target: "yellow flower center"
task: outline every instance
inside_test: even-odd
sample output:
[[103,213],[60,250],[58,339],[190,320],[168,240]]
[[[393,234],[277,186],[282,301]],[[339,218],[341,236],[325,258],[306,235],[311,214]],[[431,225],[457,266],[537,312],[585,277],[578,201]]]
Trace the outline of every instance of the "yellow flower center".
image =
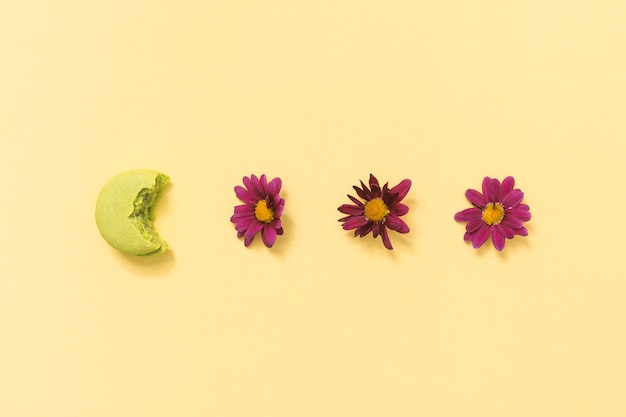
[[482,214],[482,218],[485,223],[489,225],[495,225],[500,223],[504,217],[505,213],[503,206],[499,203],[494,202],[488,205],[483,209]]
[[274,220],[274,213],[273,209],[267,207],[267,204],[265,200],[259,200],[255,208],[255,217],[260,221],[265,223],[269,223]]
[[369,201],[365,204],[364,211],[364,215],[368,220],[377,222],[381,221],[390,213],[388,208],[381,198],[376,198]]

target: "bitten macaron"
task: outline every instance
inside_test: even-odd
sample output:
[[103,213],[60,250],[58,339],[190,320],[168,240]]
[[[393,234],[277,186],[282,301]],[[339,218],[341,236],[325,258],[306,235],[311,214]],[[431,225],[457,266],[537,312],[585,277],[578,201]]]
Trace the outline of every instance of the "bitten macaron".
[[113,177],[103,186],[96,201],[95,218],[98,229],[103,238],[113,247],[125,253],[140,256],[146,256],[165,252],[168,248],[168,243],[159,236],[153,224],[154,217],[153,210],[161,195],[164,186],[169,180],[168,176],[158,171],[147,169],[136,169],[123,172]]

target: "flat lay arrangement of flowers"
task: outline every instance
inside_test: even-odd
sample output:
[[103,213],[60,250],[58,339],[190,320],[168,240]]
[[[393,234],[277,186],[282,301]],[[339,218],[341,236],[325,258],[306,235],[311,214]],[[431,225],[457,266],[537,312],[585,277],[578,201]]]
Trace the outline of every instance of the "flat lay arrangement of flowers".
[[[519,236],[528,236],[528,229],[523,225],[531,219],[530,207],[523,202],[524,194],[519,188],[515,188],[515,178],[508,176],[501,181],[495,178],[484,177],[481,191],[469,188],[464,194],[472,206],[454,214],[454,220],[461,223],[466,223],[464,239],[477,249],[481,247],[490,239],[495,249],[500,252],[505,248],[506,240]],[[338,211],[346,216],[338,219],[344,230],[354,231],[354,237],[362,238],[370,234],[375,238],[380,238],[385,248],[393,250],[389,231],[407,235],[411,229],[401,217],[409,212],[409,206],[402,202],[410,190],[412,183],[410,179],[404,179],[394,186],[390,187],[388,181],[381,186],[379,180],[371,173],[367,184],[362,181],[357,185],[352,186],[357,196],[346,194],[351,202],[338,207]],[[243,177],[243,185],[234,186],[235,195],[245,204],[235,206],[230,221],[234,224],[238,238],[243,238],[245,247],[250,246],[256,235],[260,234],[265,247],[272,248],[276,242],[277,237],[284,234],[281,218],[284,212],[285,201],[280,195],[282,184],[281,178],[277,177],[269,181],[264,173],[259,177],[253,174],[249,177]]]

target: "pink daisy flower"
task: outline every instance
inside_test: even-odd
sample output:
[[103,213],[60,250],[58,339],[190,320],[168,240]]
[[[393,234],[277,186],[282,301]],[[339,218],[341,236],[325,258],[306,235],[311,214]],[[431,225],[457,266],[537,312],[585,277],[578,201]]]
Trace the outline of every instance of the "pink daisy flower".
[[389,250],[393,249],[387,229],[391,229],[400,233],[409,233],[409,226],[399,217],[406,214],[409,210],[408,206],[399,202],[406,196],[411,186],[410,179],[405,179],[389,190],[387,183],[381,188],[377,179],[370,173],[369,188],[361,181],[361,188],[353,186],[358,196],[366,202],[362,202],[353,196],[348,195],[349,199],[356,204],[344,204],[337,209],[341,212],[349,216],[339,219],[344,230],[350,230],[355,229],[354,236],[364,237],[371,232],[374,238],[381,236],[384,246]]
[[455,214],[454,219],[458,222],[467,222],[464,240],[472,243],[473,248],[479,248],[491,237],[494,246],[499,252],[505,248],[505,239],[512,239],[515,235],[528,236],[528,230],[522,225],[532,217],[527,204],[521,204],[525,194],[519,189],[514,189],[515,181],[512,176],[508,176],[501,182],[497,179],[493,179],[489,177],[485,177],[482,184],[482,193],[473,189],[468,189],[465,194],[466,198],[471,202],[474,207],[463,210]]
[[243,177],[243,183],[245,187],[238,186],[234,188],[236,196],[246,204],[234,206],[234,213],[230,220],[234,224],[239,238],[244,237],[244,243],[246,247],[251,244],[256,234],[261,233],[262,240],[267,247],[272,247],[276,241],[277,235],[284,234],[280,218],[283,214],[285,201],[279,195],[282,184],[281,178],[275,178],[268,183],[265,174],[258,178],[254,175],[250,177]]

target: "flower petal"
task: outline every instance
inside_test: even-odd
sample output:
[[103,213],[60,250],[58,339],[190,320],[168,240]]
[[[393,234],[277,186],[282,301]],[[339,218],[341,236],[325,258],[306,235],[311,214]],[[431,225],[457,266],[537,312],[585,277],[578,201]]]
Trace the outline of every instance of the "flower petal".
[[480,219],[475,219],[468,222],[466,226],[466,232],[471,233],[473,233],[477,231],[484,223],[484,222],[481,217]]
[[493,246],[494,246],[496,250],[501,251],[504,249],[505,245],[505,238],[497,227],[492,228],[492,234],[491,234]]
[[498,179],[487,177],[485,177],[482,186],[483,194],[487,200],[487,202],[500,202],[502,195],[502,190],[501,185]]
[[362,238],[364,237],[372,231],[372,228],[374,223],[373,222],[369,222],[365,225],[360,227],[355,230],[355,237],[358,236]]
[[515,181],[513,177],[511,176],[507,176],[502,182],[501,187],[502,185],[502,194],[503,198],[510,192],[514,189]]
[[528,231],[525,227],[521,227],[521,228],[515,230],[515,234],[517,235],[524,236],[528,236]]
[[350,216],[343,224],[342,226],[344,230],[351,230],[364,225],[368,223],[368,219],[364,216]]
[[[277,230],[282,230],[282,223],[281,219],[277,218],[276,218],[270,223],[272,227],[273,227]],[[280,234],[282,234],[281,232]]]
[[267,184],[268,186],[267,178],[265,174],[262,174],[259,181],[260,183],[263,194],[267,194]]
[[361,202],[361,201],[354,197],[349,195],[347,195],[350,200],[354,202],[357,206],[364,207],[364,203]]
[[355,206],[357,205],[344,204],[338,208],[338,211],[345,214],[358,216],[364,214],[364,210],[363,207]]
[[502,205],[506,208],[511,208],[516,207],[520,204],[524,197],[524,193],[519,189],[515,189],[505,195],[502,199]]
[[514,216],[525,222],[530,220],[532,216],[530,212],[529,211],[524,209],[520,207],[507,210],[506,209],[506,214],[509,215]]
[[381,232],[381,223],[379,222],[372,222],[372,233],[374,238],[376,238]]
[[472,189],[468,189],[465,193],[466,198],[473,204],[478,207],[482,209],[486,206],[488,202],[484,195],[479,192],[479,191]]
[[379,183],[377,179],[374,175],[370,173],[369,182],[370,188],[373,185],[379,186]]
[[[353,188],[356,192],[359,197],[367,201],[369,199],[366,194],[365,191],[360,188],[356,186],[353,186]],[[349,194],[348,197],[350,197]]]
[[262,233],[262,239],[266,247],[271,248],[274,244],[276,242],[276,238],[277,234],[275,228],[268,224],[264,226]]
[[363,191],[365,196],[364,198],[369,201],[370,200],[374,198],[374,197],[371,191],[363,182],[364,181],[360,181],[361,187]]
[[264,223],[263,223],[256,221],[251,224],[247,229],[245,235],[246,239],[254,236],[264,228]]
[[512,239],[515,235],[515,233],[513,229],[504,225],[501,223],[499,224],[494,226],[494,228],[498,229],[501,234],[506,238],[508,239]]
[[377,184],[370,184],[371,191],[373,196],[373,198],[381,198],[382,194],[382,191],[379,185]]
[[398,184],[390,189],[390,193],[393,194],[398,194],[397,200],[394,201],[398,202],[401,201],[406,195],[409,191],[412,184],[411,180],[409,179],[404,179]]
[[474,248],[478,248],[482,246],[487,240],[489,237],[491,233],[491,229],[487,224],[483,224],[480,228],[474,235],[472,241],[472,245]]
[[401,219],[393,214],[389,214],[386,218],[385,225],[392,230],[396,231],[399,233],[408,233],[410,229],[408,225]]
[[244,240],[244,244],[247,248],[251,244],[254,238],[254,236],[250,236],[252,237],[245,237]]
[[482,212],[479,208],[473,207],[461,211],[455,214],[454,219],[458,222],[465,222],[474,220],[482,218]]
[[234,189],[236,196],[241,200],[246,203],[255,205],[258,201],[258,199],[254,196],[255,195],[244,188],[240,186],[236,186]]
[[283,215],[284,211],[285,204],[285,200],[281,198],[279,201],[278,205],[275,208],[274,218],[279,218]]
[[391,250],[394,248],[393,247],[390,240],[388,234],[387,229],[383,224],[381,233],[382,235],[382,240],[384,245],[387,249]]
[[281,178],[277,177],[275,178],[267,184],[267,190],[268,194],[272,195],[276,195],[279,194],[282,186],[282,182]]
[[[265,198],[267,194],[264,186],[263,185],[262,181],[259,179],[254,175],[252,175],[251,182],[255,192],[259,197],[259,199],[265,199]],[[266,175],[262,175],[261,178],[264,179]]]
[[508,212],[507,212],[502,220],[500,224],[501,224],[512,229],[517,229],[523,226],[524,221]]
[[255,207],[254,206],[249,204],[244,204],[246,205],[239,205],[234,207],[234,215],[237,217],[252,215],[254,215],[255,211]]
[[256,223],[259,223],[257,219],[253,216],[249,216],[251,217],[245,217],[232,219],[235,224],[235,229],[238,231],[248,231],[246,230]]
[[401,203],[397,203],[389,208],[391,214],[392,214],[396,216],[402,216],[408,213],[409,209],[410,208],[406,205]]

